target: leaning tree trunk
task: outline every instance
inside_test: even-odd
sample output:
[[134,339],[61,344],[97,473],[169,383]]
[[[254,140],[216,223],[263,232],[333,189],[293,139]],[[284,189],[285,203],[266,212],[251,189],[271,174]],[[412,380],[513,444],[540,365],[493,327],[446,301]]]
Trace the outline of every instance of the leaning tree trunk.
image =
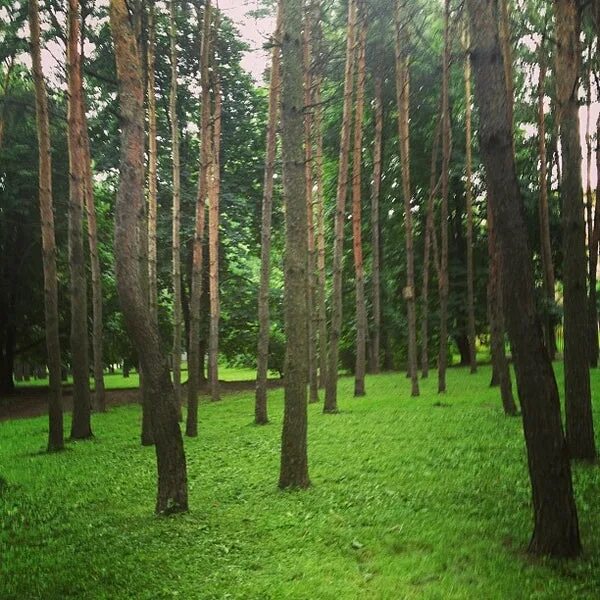
[[353,248],[355,272],[356,334],[356,354],[354,396],[360,397],[365,395],[367,318],[365,294],[364,269],[364,264],[362,242],[362,223],[361,214],[362,194],[361,185],[362,139],[366,70],[366,42],[365,5],[361,2],[358,31],[358,64],[355,109],[354,136],[352,174],[352,206]]
[[[177,109],[177,99],[178,95],[176,41],[172,38],[175,34],[173,21],[177,15],[172,12],[170,25],[171,51],[171,81],[169,99],[169,113],[171,125],[172,155],[172,274],[173,296],[173,342],[172,357],[174,392],[177,405],[181,406],[181,364],[183,320],[182,313],[181,265],[180,237],[181,221],[181,207],[180,180],[181,174],[179,141],[180,137]],[[176,10],[175,0],[171,0],[171,12]]]
[[563,217],[564,350],[565,404],[567,442],[571,458],[592,461],[596,458],[590,384],[588,343],[589,339],[588,320],[589,309],[586,288],[586,266],[585,229],[581,172],[581,148],[579,122],[578,89],[581,53],[579,40],[580,30],[579,0],[554,0],[557,44],[556,67],[557,104],[559,112],[560,134],[563,171],[561,194]]
[[505,350],[504,319],[500,273],[500,259],[492,209],[493,200],[488,194],[487,219],[488,231],[489,274],[488,281],[488,306],[490,329],[490,341],[494,382],[493,385],[499,385],[504,413],[508,416],[516,416],[518,412],[513,395],[510,369]]
[[381,286],[380,263],[380,237],[379,210],[382,174],[382,149],[383,127],[383,76],[378,73],[375,78],[375,89],[374,110],[375,126],[373,156],[373,178],[371,190],[371,233],[372,275],[372,321],[371,354],[370,369],[372,373],[380,373],[381,321]]
[[52,191],[51,146],[47,96],[41,61],[39,13],[37,0],[29,0],[29,20],[31,43],[32,67],[35,85],[36,101],[37,129],[39,153],[39,194],[42,241],[42,252],[44,283],[44,301],[45,329],[50,391],[49,398],[49,418],[48,451],[58,451],[64,448],[63,420],[61,382],[61,354],[60,350],[56,253]]
[[[206,215],[206,200],[208,184],[208,172],[210,156],[210,115],[211,109],[209,72],[211,9],[211,4],[209,0],[204,6],[202,21],[202,39],[200,55],[200,73],[202,89],[199,178],[196,202],[195,227],[192,249],[192,277],[190,303],[190,328],[188,348],[188,385],[187,389],[188,405],[186,424],[186,435],[192,437],[198,436],[198,391],[200,384],[200,374],[205,370],[199,366],[203,363],[204,353],[200,351],[201,305],[203,273],[203,244]],[[200,10],[198,10],[198,23],[200,24]]]
[[68,15],[68,30],[67,67],[69,99],[68,106],[68,134],[70,183],[69,188],[69,250],[71,313],[71,334],[70,338],[73,373],[73,414],[71,432],[71,439],[86,439],[92,437],[89,374],[87,316],[87,291],[83,235],[84,184],[85,176],[85,152],[83,140],[82,103],[81,57],[79,49],[80,36],[79,17],[80,13],[78,0],[69,0]]
[[543,344],[543,335],[536,312],[532,258],[529,246],[523,208],[512,147],[512,132],[505,76],[502,69],[502,54],[499,42],[495,0],[468,0],[472,41],[472,56],[476,87],[475,96],[480,115],[480,148],[491,198],[498,251],[501,257],[504,305],[508,329],[513,346],[518,388],[522,406],[524,430],[532,488],[535,526],[528,550],[534,554],[562,557],[579,555],[581,549],[576,508],[573,493],[570,464],[562,429],[558,391],[551,364]]
[[546,314],[544,320],[544,329],[547,349],[552,361],[556,353],[556,343],[554,327],[554,319],[550,310],[555,303],[555,281],[552,256],[549,216],[548,189],[547,156],[545,134],[545,121],[544,110],[546,66],[544,53],[545,49],[541,45],[539,55],[538,108],[538,143],[540,163],[539,180],[539,216],[541,259],[543,272],[544,294],[547,306]]
[[334,234],[332,310],[327,373],[327,380],[324,407],[324,413],[337,413],[337,392],[339,345],[342,322],[342,292],[344,229],[346,213],[346,199],[348,188],[348,169],[351,127],[354,68],[355,38],[357,11],[356,0],[349,0],[348,14],[346,58],[344,77],[344,92],[338,172]]
[[158,331],[150,316],[147,301],[140,286],[141,276],[138,258],[138,236],[130,234],[139,227],[139,216],[143,203],[144,125],[142,72],[134,33],[125,0],[110,0],[110,23],[114,42],[120,98],[121,136],[120,178],[115,211],[115,245],[117,289],[127,328],[139,355],[142,364],[149,396],[158,470],[157,513],[169,513],[185,511],[188,507],[186,465],[182,439],[178,421],[178,410],[170,378],[168,361],[161,351]]
[[312,109],[313,83],[312,48],[313,8],[310,4],[310,0],[305,0],[304,17],[303,48],[304,92],[304,133],[305,155],[305,183],[308,239],[307,288],[308,332],[308,361],[309,403],[319,403],[318,386],[318,367],[317,363],[318,349],[318,314],[316,310],[317,279],[316,262],[315,232],[313,198],[313,116]]
[[450,0],[445,0],[444,11],[444,42],[442,76],[442,150],[441,209],[440,225],[441,233],[441,250],[440,275],[438,283],[440,300],[440,341],[438,361],[438,393],[446,392],[446,373],[448,358],[448,297],[449,291],[448,266],[448,211],[449,175],[451,144],[450,110],[449,97],[450,45]]
[[474,285],[473,233],[473,185],[472,162],[472,114],[471,101],[472,97],[471,88],[471,60],[468,52],[469,40],[467,27],[465,42],[467,50],[464,62],[465,113],[465,162],[466,180],[465,184],[466,216],[467,270],[467,309],[469,356],[471,373],[477,373],[475,314]]
[[268,358],[270,325],[269,312],[270,268],[271,240],[272,206],[275,170],[277,129],[280,97],[280,50],[281,26],[281,4],[278,3],[277,22],[271,55],[271,77],[269,91],[269,102],[266,141],[265,166],[263,189],[261,235],[261,264],[260,283],[258,299],[258,314],[259,328],[257,354],[257,375],[255,397],[255,424],[264,424],[268,423],[267,400]]
[[286,241],[284,265],[285,288],[284,293],[284,305],[286,340],[286,353],[284,395],[284,409],[279,486],[283,488],[295,487],[304,488],[309,485],[307,450],[307,399],[306,395],[307,375],[307,305],[306,301],[307,241],[306,200],[304,185],[303,116],[303,86],[302,57],[298,51],[301,47],[302,15],[302,4],[294,0],[282,0],[282,64],[281,129],[283,172],[283,187],[285,207],[285,237]]
[[408,320],[408,373],[411,379],[411,396],[419,396],[417,357],[416,308],[416,295],[414,271],[414,254],[410,172],[410,85],[409,58],[406,47],[408,43],[402,30],[406,28],[406,23],[402,23],[401,14],[401,3],[398,1],[396,8],[396,90],[398,110],[398,120],[403,199],[404,203],[404,215],[406,250],[407,278],[403,294],[407,306]]
[[220,311],[219,284],[219,231],[220,167],[221,111],[221,100],[219,76],[217,72],[215,76],[214,91],[215,104],[213,117],[212,138],[212,147],[209,174],[209,282],[210,308],[209,335],[209,381],[210,393],[212,401],[219,401],[220,395],[218,372],[219,329]]

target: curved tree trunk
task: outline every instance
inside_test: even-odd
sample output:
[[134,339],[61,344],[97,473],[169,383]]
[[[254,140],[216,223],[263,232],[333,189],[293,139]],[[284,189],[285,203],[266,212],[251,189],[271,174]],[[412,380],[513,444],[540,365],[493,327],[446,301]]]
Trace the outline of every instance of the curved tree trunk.
[[158,331],[151,320],[146,299],[140,285],[141,277],[138,255],[138,236],[130,234],[138,229],[140,210],[143,204],[144,124],[143,102],[144,88],[136,41],[125,0],[110,0],[110,21],[115,50],[120,97],[120,106],[122,129],[120,176],[115,218],[115,245],[117,288],[127,328],[137,350],[142,364],[149,396],[158,470],[157,513],[170,513],[184,511],[188,509],[186,464],[182,438],[178,422],[178,411],[171,382],[168,363],[160,348]]
[[279,111],[280,95],[280,50],[281,28],[281,3],[278,2],[277,23],[275,31],[271,56],[271,75],[269,91],[269,102],[266,141],[265,166],[263,189],[261,233],[261,262],[260,283],[258,299],[258,314],[259,328],[257,352],[257,375],[255,397],[255,424],[264,424],[268,423],[267,395],[269,336],[270,331],[269,304],[270,270],[272,206],[276,155],[276,137]]
[[286,242],[284,270],[285,280],[284,304],[286,339],[286,353],[284,395],[284,409],[279,484],[281,488],[306,488],[309,484],[307,450],[307,399],[306,395],[307,375],[307,305],[306,301],[307,241],[307,230],[303,138],[303,82],[301,49],[302,13],[302,4],[294,0],[282,0],[282,93],[281,100],[283,179]]
[[401,31],[406,27],[406,23],[402,23],[401,15],[402,5],[397,2],[396,11],[396,90],[398,110],[398,120],[403,199],[404,203],[404,215],[407,269],[407,279],[403,294],[407,306],[408,320],[408,373],[411,379],[411,396],[419,396],[417,357],[416,310],[416,296],[414,268],[413,227],[412,221],[410,169],[410,86],[409,57],[407,53],[405,35]]
[[79,15],[79,0],[69,0],[68,21],[68,85],[69,93],[68,116],[69,166],[70,177],[69,196],[69,248],[71,315],[71,358],[73,370],[73,414],[71,432],[71,439],[86,439],[92,437],[89,374],[87,314],[87,291],[83,237],[83,221],[85,166],[85,152],[83,140],[82,104],[83,100],[82,94]]
[[325,396],[324,413],[337,413],[337,392],[339,345],[342,322],[342,293],[344,228],[346,213],[346,199],[348,188],[348,171],[354,79],[355,37],[357,13],[356,0],[349,0],[346,57],[344,77],[344,92],[339,161],[334,232],[332,311],[327,372],[328,376]]
[[593,461],[596,457],[590,385],[588,344],[589,338],[589,308],[586,287],[585,229],[581,171],[581,153],[578,94],[581,51],[579,42],[580,28],[580,14],[577,0],[554,0],[557,43],[556,68],[557,104],[560,116],[560,134],[563,171],[561,190],[563,221],[564,348],[566,434],[571,458]]
[[471,53],[476,86],[475,95],[482,125],[480,134],[482,158],[486,173],[487,186],[492,199],[492,208],[503,283],[503,297],[508,329],[512,342],[519,394],[521,401],[534,508],[534,531],[528,550],[534,554],[562,557],[579,555],[581,549],[576,508],[573,495],[570,465],[562,429],[558,391],[551,364],[543,344],[543,337],[535,306],[533,268],[512,146],[512,130],[508,107],[510,103],[506,87],[506,79],[502,69],[502,57],[495,14],[495,0],[468,0],[472,41]]
[[51,147],[47,93],[42,68],[40,41],[40,32],[38,0],[29,0],[29,23],[30,29],[32,65],[35,87],[38,143],[39,149],[39,194],[44,284],[44,305],[46,344],[50,386],[49,403],[49,416],[48,451],[58,451],[64,448],[61,376],[61,358],[59,334],[58,298],[57,281],[56,254],[52,192]]
[[361,216],[362,192],[361,187],[362,171],[361,167],[362,159],[362,139],[366,70],[366,41],[365,6],[361,3],[359,10],[358,24],[358,63],[355,110],[352,179],[352,214],[353,236],[353,250],[355,271],[356,335],[356,354],[354,396],[360,397],[365,395],[367,316],[366,309],[362,239],[362,221]]

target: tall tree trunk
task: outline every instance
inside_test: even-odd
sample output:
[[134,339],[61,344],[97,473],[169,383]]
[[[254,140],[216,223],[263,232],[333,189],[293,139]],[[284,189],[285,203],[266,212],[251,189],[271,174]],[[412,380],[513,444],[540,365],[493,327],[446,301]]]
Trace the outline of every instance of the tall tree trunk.
[[327,374],[328,374],[325,397],[324,408],[325,413],[337,413],[337,392],[339,345],[342,322],[342,292],[344,229],[346,212],[346,200],[348,189],[348,171],[354,79],[355,36],[357,13],[356,0],[349,0],[348,14],[346,58],[344,77],[344,88],[343,111],[340,139],[340,153],[339,157],[334,234],[332,310]]
[[375,87],[374,110],[375,127],[373,153],[373,180],[371,190],[371,231],[372,275],[372,344],[370,369],[372,373],[380,373],[381,321],[381,286],[380,263],[380,234],[379,211],[382,171],[383,108],[383,77],[379,72],[375,78]]
[[[2,94],[5,99],[7,95],[10,87],[11,77],[15,64],[15,56],[14,53],[9,57],[9,62],[4,76],[4,80],[2,84]],[[3,146],[5,130],[6,118],[8,104],[4,101],[0,114],[0,151],[2,150]]]
[[502,57],[495,14],[495,0],[467,0],[471,26],[473,68],[475,77],[475,96],[480,114],[480,145],[488,189],[492,199],[492,211],[501,262],[504,304],[508,329],[513,347],[518,389],[523,411],[523,422],[531,481],[535,523],[529,551],[535,554],[563,557],[579,555],[581,549],[576,508],[573,495],[570,464],[562,429],[558,391],[551,364],[543,344],[543,336],[535,308],[533,269],[512,145],[512,132],[505,75],[502,70]]
[[68,132],[70,184],[69,189],[69,251],[71,310],[71,358],[73,369],[73,414],[71,432],[71,439],[86,439],[92,437],[89,374],[87,316],[87,293],[83,239],[83,222],[85,163],[85,152],[83,138],[82,106],[83,100],[82,93],[79,19],[80,13],[78,0],[69,0],[68,21],[68,49],[67,54],[69,103],[68,104]]
[[219,231],[220,165],[221,111],[221,100],[219,76],[216,72],[214,87],[215,109],[214,107],[212,134],[212,146],[209,176],[209,283],[210,305],[209,340],[209,381],[210,393],[212,401],[219,401],[220,395],[218,372],[219,331],[220,309],[219,286]]
[[402,6],[399,1],[396,6],[396,90],[398,110],[398,120],[403,199],[404,203],[404,216],[406,251],[407,275],[406,286],[402,292],[407,306],[408,320],[408,373],[411,379],[411,396],[419,396],[417,357],[416,308],[416,295],[414,271],[413,225],[412,221],[410,167],[410,85],[409,58],[406,47],[407,43],[403,30],[407,26],[402,21],[401,11]]
[[[88,241],[90,257],[92,292],[92,313],[93,317],[92,334],[93,365],[94,379],[94,407],[97,412],[106,412],[106,404],[104,378],[103,353],[103,331],[102,280],[98,246],[98,236],[93,184],[93,177],[90,144],[86,111],[85,94],[82,86],[81,94],[82,102],[81,106],[82,116],[82,134],[85,163],[84,191],[87,221]],[[81,41],[81,56],[83,61],[83,52],[84,42],[82,34]]]
[[589,340],[588,319],[589,310],[586,287],[585,229],[581,172],[581,152],[578,97],[581,51],[579,42],[580,28],[580,10],[578,0],[554,0],[557,46],[556,67],[557,102],[560,115],[560,132],[563,172],[561,195],[563,215],[564,351],[566,429],[569,451],[572,458],[592,461],[596,458],[590,384],[588,344]]
[[200,73],[202,89],[199,176],[196,204],[195,225],[192,252],[192,278],[190,304],[190,334],[188,346],[188,406],[186,424],[186,435],[192,437],[198,436],[198,393],[201,377],[204,373],[204,349],[200,343],[202,285],[203,281],[203,245],[206,215],[206,202],[208,183],[208,173],[211,142],[209,133],[211,105],[210,98],[209,64],[210,52],[211,0],[204,5],[203,16],[198,8],[198,28],[202,22],[202,40],[200,54]]
[[366,70],[366,41],[365,6],[362,2],[359,7],[358,28],[358,50],[357,54],[358,62],[355,108],[354,135],[352,174],[352,206],[353,248],[355,275],[356,330],[356,354],[354,396],[360,397],[365,395],[367,316],[366,309],[362,239],[362,221],[361,217],[362,191],[361,187],[362,177],[362,139]]
[[181,226],[180,185],[181,170],[180,165],[180,151],[179,142],[180,136],[177,109],[178,96],[177,73],[177,58],[175,34],[176,5],[175,0],[171,0],[170,32],[171,68],[171,79],[169,99],[169,112],[171,124],[172,156],[172,274],[173,296],[173,344],[172,357],[174,392],[177,405],[181,406],[181,364],[183,320],[182,311],[180,230]]
[[450,39],[450,0],[445,0],[444,9],[444,42],[442,76],[442,157],[441,200],[441,216],[440,220],[441,238],[441,253],[439,285],[440,307],[440,341],[438,363],[438,393],[446,392],[446,377],[448,345],[448,299],[449,291],[448,268],[448,212],[449,174],[451,147],[451,137],[449,91],[449,79],[451,46]]
[[307,334],[306,322],[308,317],[306,300],[307,238],[306,203],[304,172],[303,127],[303,79],[301,54],[302,4],[294,0],[282,0],[282,93],[281,100],[283,179],[286,245],[285,251],[284,274],[285,279],[284,304],[286,339],[286,352],[284,394],[284,409],[279,486],[283,488],[306,488],[309,484],[307,450]]
[[142,73],[135,35],[130,21],[126,0],[110,0],[110,21],[115,50],[120,97],[120,107],[122,128],[121,141],[120,179],[117,196],[115,220],[115,245],[117,289],[127,328],[141,359],[150,401],[152,428],[154,434],[158,470],[157,513],[169,513],[185,511],[188,507],[186,465],[182,439],[178,421],[178,412],[170,377],[168,362],[160,349],[158,330],[151,320],[147,302],[140,285],[140,265],[138,259],[138,236],[130,234],[139,227],[139,215],[143,202],[144,126]]
[[556,356],[556,344],[554,328],[554,320],[550,311],[555,301],[555,281],[552,257],[549,216],[548,191],[547,156],[545,134],[545,121],[544,110],[546,67],[544,52],[545,48],[541,46],[539,52],[538,110],[538,144],[540,161],[539,182],[539,216],[541,259],[544,276],[544,293],[547,305],[547,313],[544,319],[544,328],[546,344],[551,360]]
[[314,10],[310,2],[315,0],[305,0],[304,17],[303,48],[304,92],[305,182],[307,216],[308,244],[307,282],[308,338],[308,361],[309,403],[319,403],[318,386],[318,368],[317,364],[318,346],[318,316],[316,309],[317,278],[313,194],[313,115],[312,110],[313,94],[312,35]]
[[279,116],[280,93],[281,89],[280,72],[281,57],[280,53],[281,27],[281,3],[278,1],[277,16],[277,21],[271,54],[271,75],[269,91],[269,100],[262,207],[261,240],[261,263],[260,284],[258,300],[258,311],[259,329],[257,353],[257,374],[255,398],[255,424],[264,424],[268,423],[267,398],[268,360],[270,326],[269,311],[270,268],[271,240],[272,206],[276,156],[277,128]]
[[158,328],[158,302],[157,279],[157,213],[158,209],[157,190],[158,157],[157,140],[156,85],[156,79],[155,75],[156,63],[155,56],[156,46],[155,6],[153,1],[149,5],[148,20],[148,49],[147,54],[148,76],[147,96],[148,100],[148,270],[149,292],[149,310],[154,323]]
[[[470,368],[471,373],[477,373],[475,314],[474,285],[473,233],[473,208],[472,204],[473,198],[472,149],[472,112],[471,103],[472,99],[471,84],[471,61],[468,51],[465,56],[464,65],[465,109],[465,144],[466,180],[465,187],[466,209],[467,277],[467,322]],[[468,50],[469,43],[468,25],[465,34],[465,45]]]
[[598,316],[597,301],[597,269],[600,246],[600,206],[597,199],[600,198],[600,114],[596,125],[596,170],[597,176],[596,201],[594,213],[592,237],[590,243],[589,254],[590,258],[589,263],[590,276],[589,291],[590,331],[591,336],[590,349],[590,365],[597,368],[599,364]]
[[314,94],[315,111],[314,132],[315,143],[316,189],[315,214],[316,224],[317,270],[317,284],[316,307],[318,318],[319,352],[319,387],[324,388],[327,381],[327,328],[326,305],[326,267],[325,244],[325,212],[323,138],[323,107],[321,99],[322,76],[320,72],[316,78]]
[[37,130],[39,153],[39,194],[44,284],[44,301],[45,329],[50,391],[49,398],[49,418],[48,451],[57,451],[63,449],[64,445],[61,379],[61,354],[60,350],[56,253],[52,191],[51,146],[47,94],[42,68],[40,41],[40,32],[38,0],[29,0],[29,18],[32,64],[36,97]]
[[[441,117],[437,122],[432,148],[430,176],[429,190],[426,211],[426,223],[424,237],[424,250],[422,283],[421,348],[422,355],[421,362],[422,378],[428,378],[429,370],[429,294],[430,260],[432,238],[437,242],[434,221],[434,199],[438,191],[441,180],[437,174],[438,164],[439,144],[441,137]],[[439,277],[439,265],[436,258],[436,269]]]

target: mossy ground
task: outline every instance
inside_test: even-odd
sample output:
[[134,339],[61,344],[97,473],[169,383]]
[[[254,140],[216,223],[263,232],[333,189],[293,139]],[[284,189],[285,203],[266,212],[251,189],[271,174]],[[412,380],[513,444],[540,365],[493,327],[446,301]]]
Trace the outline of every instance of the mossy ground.
[[[367,398],[352,399],[352,379],[340,380],[340,414],[323,416],[320,405],[309,406],[309,457],[312,488],[297,493],[277,490],[283,391],[275,390],[269,396],[270,425],[254,427],[252,393],[229,396],[219,403],[200,405],[200,437],[186,440],[191,505],[189,514],[166,518],[154,517],[155,461],[153,449],[139,447],[140,408],[128,405],[94,417],[95,440],[70,444],[64,453],[45,455],[46,418],[0,423],[0,506],[0,598],[189,599],[399,599],[410,598],[443,599],[600,598],[600,466],[575,466],[574,477],[585,554],[580,560],[560,562],[530,558],[525,552],[531,529],[531,506],[521,421],[502,415],[497,389],[489,389],[490,370],[486,367],[473,376],[462,368],[448,371],[448,394],[438,397],[436,374],[421,383],[421,398],[409,398],[409,382],[402,373],[367,377]],[[600,375],[591,374],[596,398],[600,395]],[[600,431],[600,409],[596,411]]]

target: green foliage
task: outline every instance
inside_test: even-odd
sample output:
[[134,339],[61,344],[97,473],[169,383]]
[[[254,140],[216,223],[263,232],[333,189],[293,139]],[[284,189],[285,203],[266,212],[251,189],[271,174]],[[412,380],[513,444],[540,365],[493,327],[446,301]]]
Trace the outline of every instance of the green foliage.
[[[312,488],[302,493],[282,493],[276,488],[283,392],[270,393],[272,425],[254,427],[252,393],[241,394],[200,406],[203,435],[186,441],[191,513],[161,520],[153,516],[155,484],[154,449],[139,447],[139,406],[127,406],[94,417],[95,441],[70,443],[67,452],[45,455],[45,418],[0,423],[0,465],[8,484],[0,498],[0,597],[7,600],[24,598],[133,599],[199,598],[279,599],[402,598],[448,599],[565,598],[587,600],[600,595],[600,541],[595,534],[600,527],[596,501],[600,488],[600,473],[596,467],[575,466],[574,475],[581,528],[586,552],[581,560],[561,562],[528,559],[524,553],[532,527],[529,482],[520,420],[503,417],[497,390],[488,388],[490,370],[483,367],[477,375],[451,368],[443,403],[435,392],[435,378],[422,382],[422,397],[410,399],[409,384],[402,373],[367,378],[368,398],[352,399],[352,380],[340,381],[340,415],[322,415],[320,406],[309,406],[309,445]],[[600,392],[600,379],[594,378],[595,393]]]

